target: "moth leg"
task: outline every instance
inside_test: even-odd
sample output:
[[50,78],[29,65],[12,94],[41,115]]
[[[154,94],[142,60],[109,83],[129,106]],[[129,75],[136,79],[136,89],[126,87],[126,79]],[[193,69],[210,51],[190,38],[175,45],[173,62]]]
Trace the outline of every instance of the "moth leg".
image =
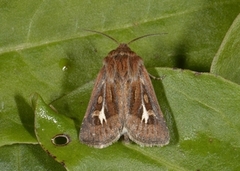
[[159,77],[156,77],[152,75],[149,73],[148,72],[149,77],[150,77],[155,80],[162,80],[167,76],[165,75]]

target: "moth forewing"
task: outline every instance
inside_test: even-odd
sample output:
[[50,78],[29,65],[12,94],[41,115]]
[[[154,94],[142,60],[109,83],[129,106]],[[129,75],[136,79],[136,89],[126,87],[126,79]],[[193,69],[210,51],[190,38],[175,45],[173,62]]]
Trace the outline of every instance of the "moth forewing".
[[99,73],[94,86],[88,106],[87,110],[84,117],[80,131],[80,136],[79,134],[80,141],[90,146],[98,148],[102,148],[106,147],[119,139],[121,132],[122,124],[120,124],[115,106],[113,108],[112,106],[115,102],[109,102],[109,97],[107,100],[106,98],[111,90],[111,86],[106,83],[105,66],[104,66]]
[[[140,92],[140,96],[135,96],[134,101],[130,101],[130,106],[134,106],[133,102],[140,101],[141,103],[137,108],[140,110],[136,111],[130,112],[127,118],[126,123],[126,128],[128,132],[129,138],[133,141],[142,146],[162,146],[168,144],[170,139],[169,135],[169,131],[157,100],[151,81],[145,66],[139,67],[140,71],[139,79],[137,82],[139,85],[140,90],[137,91]],[[135,93],[130,93],[133,94]]]
[[136,143],[142,146],[161,146],[166,145],[169,141],[169,132],[155,94],[150,78],[141,58],[128,47],[127,44],[120,44],[116,49],[110,52],[104,60],[104,66],[100,71],[96,80],[84,119],[80,131],[80,141],[90,146],[98,148],[106,147],[119,139],[122,134],[129,138]]

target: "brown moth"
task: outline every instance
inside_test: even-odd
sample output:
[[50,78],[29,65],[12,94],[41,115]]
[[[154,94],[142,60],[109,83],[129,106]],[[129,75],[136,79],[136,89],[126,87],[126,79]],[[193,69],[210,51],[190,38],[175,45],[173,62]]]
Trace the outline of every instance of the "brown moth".
[[97,148],[103,148],[108,146],[115,142],[123,135],[141,146],[162,146],[169,143],[169,131],[159,105],[155,93],[148,73],[141,58],[127,46],[133,41],[150,35],[146,35],[130,41],[129,44],[119,43],[111,37],[103,33],[95,31],[91,31],[102,34],[112,39],[120,45],[116,49],[111,51],[104,59],[102,68],[98,74],[87,109],[82,124],[79,137],[81,142],[90,146]]

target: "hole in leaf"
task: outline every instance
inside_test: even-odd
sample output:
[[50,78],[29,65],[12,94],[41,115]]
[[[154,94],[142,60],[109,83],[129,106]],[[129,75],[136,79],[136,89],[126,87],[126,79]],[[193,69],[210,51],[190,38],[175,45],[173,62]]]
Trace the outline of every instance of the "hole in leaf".
[[70,141],[70,139],[68,135],[64,134],[59,134],[55,136],[51,139],[51,140],[53,144],[59,146],[63,146],[67,145]]

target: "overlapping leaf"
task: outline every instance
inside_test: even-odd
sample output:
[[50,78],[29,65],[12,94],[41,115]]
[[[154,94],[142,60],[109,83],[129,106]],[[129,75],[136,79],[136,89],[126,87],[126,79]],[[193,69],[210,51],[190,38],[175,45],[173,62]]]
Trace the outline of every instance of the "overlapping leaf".
[[[238,0],[224,1],[203,1],[199,0],[189,1],[178,0],[168,1],[135,1],[123,2],[106,0],[102,1],[34,1],[25,0],[21,1],[0,1],[0,8],[0,67],[0,77],[1,81],[0,90],[0,134],[2,138],[0,142],[1,159],[0,166],[5,170],[14,170],[23,168],[18,166],[23,165],[25,170],[40,170],[36,168],[54,168],[53,164],[45,162],[40,163],[36,160],[32,161],[35,165],[28,164],[24,161],[31,158],[32,154],[44,160],[49,160],[39,147],[34,150],[28,150],[36,146],[27,144],[38,144],[34,130],[34,114],[30,101],[32,92],[38,92],[47,103],[53,103],[57,110],[68,117],[74,118],[75,131],[77,132],[87,106],[94,78],[101,67],[102,59],[109,51],[116,47],[114,43],[99,35],[87,36],[91,34],[81,29],[91,29],[104,32],[111,35],[119,41],[127,42],[136,37],[151,33],[169,33],[158,37],[154,37],[143,39],[131,44],[132,49],[144,59],[147,68],[160,67],[164,66],[186,68],[196,71],[209,71],[213,57],[219,51],[220,56],[236,56],[237,52],[229,50],[230,42],[238,42],[237,29],[237,19],[233,22],[239,12],[240,5]],[[78,148],[85,149],[81,156],[70,163],[66,162],[67,169],[80,168],[90,169],[98,165],[100,170],[115,168],[142,168],[151,169],[188,170],[208,168],[209,164],[220,170],[227,167],[238,170],[237,155],[239,151],[238,129],[239,121],[237,113],[238,93],[238,86],[219,78],[207,75],[193,77],[191,72],[172,71],[167,69],[151,70],[152,75],[166,75],[160,90],[161,83],[154,81],[154,86],[171,129],[171,144],[163,148],[150,148],[144,149],[135,145],[124,145],[120,142],[102,151],[89,148],[77,143]],[[227,73],[226,78],[237,82],[237,76],[229,77],[230,72],[238,70],[233,65],[229,65],[232,70],[222,68],[221,75]],[[19,157],[18,165],[14,162],[10,162],[8,153]],[[26,151],[25,160],[17,151]],[[200,86],[201,81],[205,82],[203,90]],[[64,159],[69,160],[68,156],[60,155]],[[222,43],[224,36],[227,43]],[[185,84],[177,84],[177,80]],[[232,136],[227,132],[232,130]],[[20,142],[22,145],[12,145]],[[206,163],[200,162],[204,158]],[[81,161],[78,165],[75,161]],[[219,127],[223,127],[220,132]],[[224,163],[220,165],[216,163]]]

